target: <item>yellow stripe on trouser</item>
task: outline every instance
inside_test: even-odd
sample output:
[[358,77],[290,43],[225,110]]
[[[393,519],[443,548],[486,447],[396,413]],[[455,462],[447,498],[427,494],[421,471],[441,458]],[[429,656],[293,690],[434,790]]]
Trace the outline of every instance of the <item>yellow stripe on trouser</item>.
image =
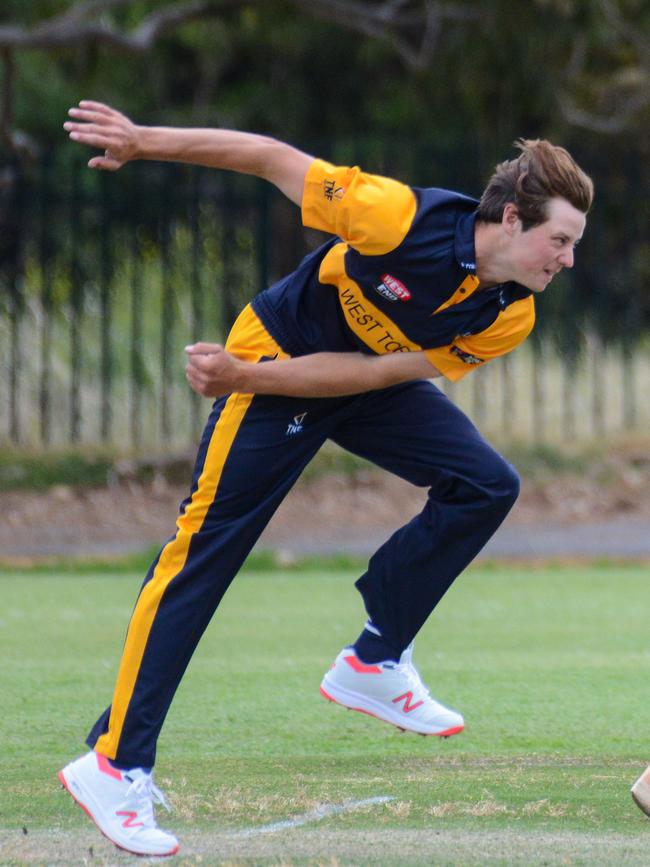
[[[224,465],[243,419],[255,395],[234,393],[228,398],[213,432],[197,487],[185,511],[177,520],[177,534],[163,549],[151,578],[144,586],[137,601],[128,630],[112,703],[108,731],[99,737],[94,747],[95,751],[115,759],[123,727],[152,626],[161,600],[168,585],[185,566],[192,537],[200,530],[209,509],[215,500]],[[227,344],[228,349],[253,361],[263,356],[288,357],[268,333],[250,307],[246,307],[234,325]]]

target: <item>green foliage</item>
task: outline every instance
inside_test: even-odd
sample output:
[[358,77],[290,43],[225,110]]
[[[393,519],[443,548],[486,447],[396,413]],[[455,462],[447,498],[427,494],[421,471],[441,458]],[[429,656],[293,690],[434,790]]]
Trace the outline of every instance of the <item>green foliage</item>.
[[602,464],[605,457],[605,450],[603,446],[590,446],[577,449],[542,443],[517,442],[508,444],[505,450],[506,457],[515,465],[522,476],[531,481],[542,480],[548,480],[554,476],[567,475],[582,475],[591,467]]
[[76,449],[59,452],[55,451],[34,453],[15,451],[0,451],[0,490],[43,490],[56,484],[84,487],[92,487],[105,486],[110,478],[114,457],[110,452],[88,452]]
[[[78,559],[62,558],[40,559],[36,563],[23,562],[17,566],[11,563],[10,570],[30,575],[86,575],[90,573],[113,575],[144,575],[159,552],[161,546],[153,546],[140,552],[119,557]],[[252,551],[246,560],[245,567],[246,573],[302,573],[350,571],[363,572],[368,560],[345,554],[326,556],[295,557],[271,550]],[[2,567],[2,558],[0,554],[0,567]]]
[[[638,59],[633,46],[604,17],[600,4],[549,0],[513,4],[503,0],[472,0],[464,5],[477,15],[465,22],[444,21],[431,62],[426,68],[413,70],[391,41],[390,31],[371,37],[280,0],[259,4],[227,5],[215,18],[187,23],[163,36],[149,56],[120,54],[118,63],[111,48],[80,43],[44,54],[32,50],[18,56],[21,77],[17,91],[17,125],[28,131],[60,135],[61,103],[65,93],[72,102],[85,95],[112,100],[147,122],[160,117],[185,122],[208,122],[267,130],[302,142],[358,135],[363,130],[392,137],[398,131],[436,141],[446,138],[458,145],[469,134],[478,133],[483,147],[501,156],[504,143],[518,135],[552,134],[564,137],[571,129],[558,110],[557,93],[567,85],[567,69],[577,39],[585,39],[588,60],[576,89],[590,95],[601,78],[633,68]],[[63,1],[37,0],[28,4],[12,0],[4,5],[3,19],[30,27],[75,4]],[[148,14],[170,2],[134,2],[105,14],[117,26],[129,32]],[[647,5],[636,1],[620,4],[623,18],[642,29],[650,23]],[[421,34],[410,33],[413,61]],[[42,88],[36,100],[35,86],[39,79]]]
[[[638,0],[615,3],[623,24],[614,27],[601,4],[575,0],[541,0],[513,4],[504,0],[469,0],[464,6],[477,16],[464,21],[443,21],[430,64],[418,70],[408,65],[408,51],[398,52],[388,30],[371,37],[282,0],[265,3],[227,4],[216,17],[188,23],[165,34],[149,54],[115,54],[109,47],[80,43],[60,50],[16,52],[15,126],[32,136],[43,151],[66,142],[61,127],[68,106],[87,96],[111,102],[144,123],[219,125],[252,129],[285,138],[326,157],[363,162],[369,169],[399,176],[408,182],[455,187],[478,195],[495,162],[511,155],[510,144],[518,136],[546,136],[571,148],[595,178],[597,195],[593,218],[600,232],[588,231],[578,257],[591,265],[569,282],[560,339],[571,351],[581,338],[571,335],[571,325],[583,323],[585,312],[592,310],[606,339],[638,336],[640,325],[650,321],[650,300],[641,292],[630,298],[629,286],[646,285],[650,265],[645,236],[650,169],[642,133],[647,116],[640,108],[616,135],[573,126],[562,109],[569,97],[577,107],[606,118],[630,101],[644,76],[643,58],[626,28],[641,35],[650,31],[650,6]],[[42,0],[27,4],[13,0],[4,6],[4,20],[29,27],[75,4]],[[139,0],[105,13],[107,20],[128,31],[154,10],[170,5],[173,0]],[[409,33],[414,57],[421,34]],[[539,328],[544,329],[550,317],[541,315]]]
[[[113,480],[119,480],[121,462],[123,455],[113,450],[101,449],[66,448],[35,452],[18,449],[0,450],[0,490],[43,490],[53,485],[63,485],[77,488],[102,487]],[[372,469],[372,464],[328,442],[313,459],[303,474],[305,480],[310,481],[332,473],[350,475]],[[131,460],[130,477],[142,483],[150,483],[155,473],[161,474],[170,484],[184,481],[191,476],[193,457],[155,461],[149,454]]]

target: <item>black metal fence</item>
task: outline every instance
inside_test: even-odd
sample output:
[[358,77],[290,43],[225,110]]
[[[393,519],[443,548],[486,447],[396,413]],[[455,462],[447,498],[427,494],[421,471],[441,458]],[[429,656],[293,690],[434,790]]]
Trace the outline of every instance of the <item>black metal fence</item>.
[[[183,345],[199,339],[221,339],[242,303],[269,281],[271,269],[292,252],[299,256],[306,248],[298,226],[279,197],[272,199],[268,185],[251,183],[230,175],[169,165],[128,167],[121,176],[93,173],[77,162],[56,160],[51,154],[32,173],[9,165],[1,178],[0,235],[0,362],[2,366],[2,417],[0,442],[44,446],[81,442],[124,443],[126,438],[135,447],[154,442],[165,445],[195,437],[203,414],[200,402],[183,384]],[[277,237],[271,245],[271,224]]]
[[[265,183],[229,174],[173,165],[135,164],[111,175],[89,171],[70,151],[46,154],[37,166],[4,165],[0,173],[0,445],[43,447],[96,443],[139,449],[179,447],[197,439],[208,405],[185,386],[183,346],[191,341],[221,339],[244,301],[292,267],[319,237],[301,227],[297,210]],[[645,237],[639,214],[617,244],[611,244],[611,213],[595,211],[577,268],[540,300],[539,328],[527,347],[477,372],[448,392],[487,430],[505,437],[572,438],[646,429],[650,418],[650,362],[644,325]],[[434,174],[439,185],[461,186],[452,169],[429,156],[425,172],[407,169],[401,177]],[[365,161],[374,172],[393,169],[385,153],[376,153]],[[341,153],[338,159],[351,161],[357,155]]]

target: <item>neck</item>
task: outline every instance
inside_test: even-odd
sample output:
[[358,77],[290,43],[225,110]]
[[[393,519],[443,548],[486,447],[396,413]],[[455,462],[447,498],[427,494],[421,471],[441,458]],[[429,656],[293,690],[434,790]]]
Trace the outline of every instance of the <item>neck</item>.
[[505,282],[511,279],[507,274],[505,260],[505,254],[501,224],[481,222],[477,220],[475,226],[475,234],[474,238],[475,244],[477,276],[483,289]]

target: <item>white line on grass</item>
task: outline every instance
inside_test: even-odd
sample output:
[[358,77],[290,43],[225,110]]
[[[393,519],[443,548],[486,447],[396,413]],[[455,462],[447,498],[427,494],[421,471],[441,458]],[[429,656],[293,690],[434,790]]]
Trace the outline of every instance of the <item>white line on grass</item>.
[[372,805],[386,803],[394,800],[394,796],[377,796],[355,801],[348,800],[340,804],[322,804],[310,812],[294,818],[236,832],[236,836],[250,837],[262,834],[268,834],[297,827],[312,822],[319,821],[330,816]]

